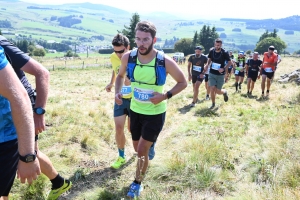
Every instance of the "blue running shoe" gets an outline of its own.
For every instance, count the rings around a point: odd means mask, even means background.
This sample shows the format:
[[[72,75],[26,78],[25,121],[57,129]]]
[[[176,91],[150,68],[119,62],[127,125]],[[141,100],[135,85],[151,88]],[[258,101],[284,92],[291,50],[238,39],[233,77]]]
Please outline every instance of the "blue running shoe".
[[[154,158],[155,154],[155,146],[156,142],[154,142],[150,148],[149,151],[148,156],[150,161],[151,160]]]
[[[143,190],[143,186],[133,182],[130,186],[129,190],[127,194],[128,197],[134,198],[140,196],[140,194]]]

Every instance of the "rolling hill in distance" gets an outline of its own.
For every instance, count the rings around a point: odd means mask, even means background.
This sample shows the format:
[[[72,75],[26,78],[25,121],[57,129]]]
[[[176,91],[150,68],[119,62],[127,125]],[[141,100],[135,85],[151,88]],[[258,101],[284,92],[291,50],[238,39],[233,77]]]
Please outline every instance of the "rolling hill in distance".
[[[118,30],[122,30],[124,26],[129,24],[132,13],[124,10],[105,5],[88,3],[83,3],[56,5],[40,5],[22,2],[17,0],[0,0],[0,28],[5,37],[16,39],[16,34],[27,38],[49,40],[60,42],[63,40],[68,40],[80,44],[105,48],[111,44],[111,40]],[[183,16],[176,16],[162,12],[156,12],[148,14],[139,13],[141,20],[148,20],[153,22],[157,27],[158,31],[157,36],[159,39],[157,44],[163,48],[166,39],[169,40],[175,38],[193,38],[195,31],[200,31],[203,25],[215,26],[223,38],[227,49],[246,50],[254,48],[261,34],[267,30],[272,31],[276,28],[280,37],[288,44],[287,51],[293,52],[299,49],[300,28],[300,16],[292,16],[287,18],[274,20],[270,19],[261,20],[243,19],[239,19],[239,15],[235,19],[229,18],[221,18],[220,20],[200,19],[187,19]]]

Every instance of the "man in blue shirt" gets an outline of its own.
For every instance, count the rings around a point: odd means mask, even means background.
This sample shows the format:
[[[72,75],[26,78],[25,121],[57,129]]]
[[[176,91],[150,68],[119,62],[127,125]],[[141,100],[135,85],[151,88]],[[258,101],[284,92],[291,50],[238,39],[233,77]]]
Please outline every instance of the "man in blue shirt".
[[[36,159],[36,154],[34,148],[34,125],[30,103],[27,93],[6,58],[2,47],[0,45],[0,164],[1,162],[0,169],[1,170],[0,177],[0,198],[4,199],[8,199],[8,195],[13,184],[16,174],[17,169],[18,171],[18,178],[20,178],[21,183],[25,183],[26,181],[30,184],[34,180],[35,180],[40,173],[40,168],[38,160]]]

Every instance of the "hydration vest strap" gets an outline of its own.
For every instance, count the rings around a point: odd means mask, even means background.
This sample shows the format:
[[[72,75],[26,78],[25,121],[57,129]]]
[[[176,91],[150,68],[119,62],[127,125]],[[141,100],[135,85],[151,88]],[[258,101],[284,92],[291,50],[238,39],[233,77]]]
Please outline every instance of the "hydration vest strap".
[[[160,51],[158,51],[156,55],[155,62],[155,66],[152,66],[155,68],[155,72],[156,78],[155,85],[161,85],[165,84],[166,78],[166,73],[165,64],[164,53]],[[134,70],[137,64],[138,50],[139,49],[135,49],[130,52],[130,54],[128,60],[127,72],[127,76],[131,82],[137,82],[134,78]],[[144,83],[142,84],[146,84],[148,83]]]

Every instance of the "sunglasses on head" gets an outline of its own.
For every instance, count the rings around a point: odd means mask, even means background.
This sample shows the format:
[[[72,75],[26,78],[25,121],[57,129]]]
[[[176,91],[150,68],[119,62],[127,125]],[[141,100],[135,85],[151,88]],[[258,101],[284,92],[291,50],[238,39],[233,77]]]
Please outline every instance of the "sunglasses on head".
[[[270,48],[268,49],[274,51],[276,49],[274,48]]]
[[[125,49],[125,48],[122,50],[118,51],[114,50],[115,53],[119,53],[120,54],[124,53]]]

